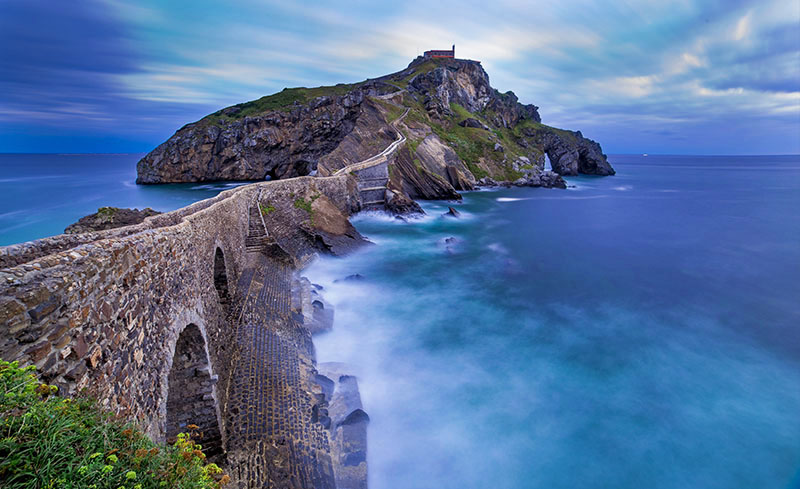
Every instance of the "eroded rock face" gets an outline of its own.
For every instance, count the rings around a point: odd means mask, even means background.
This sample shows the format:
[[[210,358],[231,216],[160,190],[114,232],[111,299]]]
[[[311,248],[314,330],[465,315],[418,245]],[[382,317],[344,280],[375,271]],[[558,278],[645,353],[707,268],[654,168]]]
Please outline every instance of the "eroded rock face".
[[[391,168],[388,188],[398,193],[404,194],[413,199],[424,199],[433,200],[437,199],[452,200],[461,200],[461,196],[449,181],[430,171],[420,164],[416,163],[408,148],[405,147],[398,151]]]
[[[439,61],[442,65],[428,72],[422,73],[413,78],[409,83],[409,89],[420,93],[427,94],[424,104],[429,113],[433,113],[439,116],[446,115],[453,115],[449,104],[457,103],[471,112],[477,112],[483,110],[489,102],[494,92],[489,83],[489,77],[478,62],[463,60]],[[409,67],[413,67],[424,62],[423,58],[418,58]]]
[[[550,159],[553,171],[561,175],[575,176],[579,174],[604,175],[614,175],[615,171],[608,162],[606,157],[598,143],[590,139],[584,138],[580,131],[551,131],[526,128],[522,133],[544,150]]]
[[[142,159],[137,166],[139,183],[192,182],[214,180],[242,180],[281,179],[304,175],[328,176],[352,164],[364,161],[389,147],[402,136],[408,138],[408,146],[395,153],[389,163],[393,195],[387,194],[386,201],[394,200],[396,209],[408,207],[404,198],[459,199],[458,191],[472,189],[477,175],[503,179],[526,177],[531,167],[543,167],[545,154],[549,155],[555,172],[562,175],[613,175],[614,171],[597,143],[582,136],[580,132],[567,131],[543,125],[536,105],[521,104],[514,92],[501,93],[490,86],[489,77],[479,62],[460,59],[431,59],[416,58],[405,70],[350,86],[297,89],[310,97],[290,103],[286,102],[293,92],[281,93],[251,102],[227,108],[181,129],[171,138]]]
[[[148,207],[142,210],[136,209],[109,207],[100,207],[98,212],[84,217],[75,223],[68,226],[65,230],[65,234],[76,234],[111,229],[136,224],[143,222],[145,218],[162,213]]]
[[[365,96],[363,90],[354,90],[344,96],[320,97],[305,105],[293,105],[288,111],[276,110],[264,114],[227,121],[203,120],[183,127],[173,136],[139,161],[137,165],[137,184],[227,180],[262,180],[268,177],[276,179],[307,175],[316,170],[318,159],[334,150],[355,125]]]

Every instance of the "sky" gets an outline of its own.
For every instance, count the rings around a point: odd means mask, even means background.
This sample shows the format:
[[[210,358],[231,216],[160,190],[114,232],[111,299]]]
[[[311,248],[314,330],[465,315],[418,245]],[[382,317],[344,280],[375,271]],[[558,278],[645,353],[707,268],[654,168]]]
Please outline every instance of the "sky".
[[[108,0],[0,0],[0,152],[80,153],[101,152],[148,152],[182,126],[218,109],[296,86],[315,86],[359,81],[401,70],[423,50],[456,47],[456,57],[481,60],[495,89],[514,91],[522,102],[538,105],[544,124],[576,130],[601,143],[605,153],[726,154],[800,154],[800,0],[646,0],[475,1],[467,0],[382,2],[374,1],[301,2],[258,0],[220,1]]]

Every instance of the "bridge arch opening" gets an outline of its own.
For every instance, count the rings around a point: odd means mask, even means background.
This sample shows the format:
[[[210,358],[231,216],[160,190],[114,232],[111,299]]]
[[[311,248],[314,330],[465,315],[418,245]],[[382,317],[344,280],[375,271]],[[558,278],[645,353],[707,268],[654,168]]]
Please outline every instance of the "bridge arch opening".
[[[223,454],[221,431],[217,413],[215,386],[216,378],[213,374],[204,338],[199,328],[194,324],[190,324],[183,329],[177,340],[171,369],[168,378],[168,385],[166,423],[166,437],[168,442],[174,442],[180,432],[189,432],[191,424],[197,426],[195,430],[201,437],[199,442],[203,447],[203,451],[210,460],[219,460]]]
[[[224,254],[221,248],[217,246],[215,253],[213,274],[214,278],[214,284],[221,304],[227,308],[230,304],[230,296]]]

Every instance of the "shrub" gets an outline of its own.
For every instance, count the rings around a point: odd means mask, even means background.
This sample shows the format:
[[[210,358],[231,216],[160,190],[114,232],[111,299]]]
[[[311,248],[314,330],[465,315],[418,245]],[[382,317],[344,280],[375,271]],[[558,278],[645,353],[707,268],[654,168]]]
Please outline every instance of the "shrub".
[[[0,479],[5,489],[54,488],[75,489],[79,488],[98,489],[218,489],[230,480],[215,464],[206,464],[205,457],[196,441],[199,435],[195,426],[187,433],[180,434],[174,445],[165,446],[156,444],[133,425],[125,422],[99,407],[94,400],[86,398],[67,399],[57,396],[57,387],[38,382],[33,366],[20,368],[17,362],[0,361]]]
[[[263,216],[267,216],[268,215],[272,212],[276,210],[274,206],[270,204],[264,205],[263,203],[259,203],[259,205],[260,211]]]

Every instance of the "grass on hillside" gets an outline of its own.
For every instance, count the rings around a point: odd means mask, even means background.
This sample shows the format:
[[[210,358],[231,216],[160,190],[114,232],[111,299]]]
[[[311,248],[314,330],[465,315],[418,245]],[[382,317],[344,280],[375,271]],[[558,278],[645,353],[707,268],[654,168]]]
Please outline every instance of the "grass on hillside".
[[[304,87],[286,88],[280,92],[251,101],[238,104],[215,112],[200,120],[210,124],[218,124],[244,118],[244,117],[251,116],[277,110],[288,111],[293,107],[294,103],[305,104],[314,99],[323,96],[334,96],[345,95],[357,87],[360,83],[348,84],[341,84],[309,88]],[[233,114],[225,114],[224,110],[237,107],[239,111]]]
[[[274,206],[269,203],[265,204],[259,202],[259,206],[262,216],[267,216],[272,212],[276,210]]]
[[[387,114],[386,120],[389,123],[396,121],[405,111],[405,107],[394,104],[382,99],[371,97],[371,99],[379,104],[383,107]]]
[[[20,368],[17,362],[0,361],[0,482],[4,489],[219,489],[230,480],[215,464],[205,464],[205,456],[196,442],[198,435],[195,431],[189,434],[179,434],[176,444],[168,446],[156,444],[133,425],[115,417],[88,398],[67,399],[57,396],[57,388],[39,382],[32,367]]]

